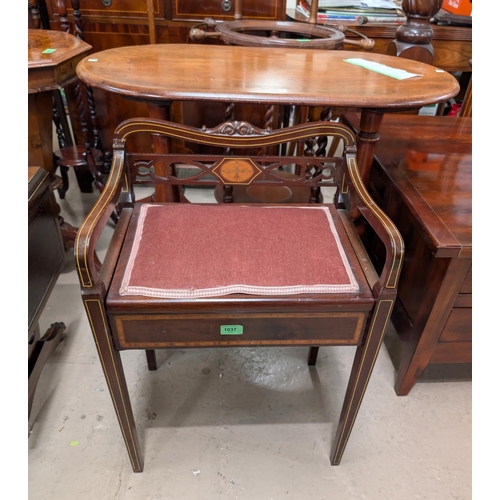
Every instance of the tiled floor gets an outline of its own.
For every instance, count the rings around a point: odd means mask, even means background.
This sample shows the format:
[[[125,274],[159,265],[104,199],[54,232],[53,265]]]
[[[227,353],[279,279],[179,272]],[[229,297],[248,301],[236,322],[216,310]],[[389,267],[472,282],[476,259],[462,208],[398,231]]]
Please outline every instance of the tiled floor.
[[[392,329],[387,335],[341,464],[333,468],[329,463],[330,448],[355,348],[321,347],[316,367],[309,368],[306,362],[307,348],[262,348],[158,351],[159,370],[148,372],[144,351],[125,351],[122,356],[145,460],[144,472],[133,474],[83,308],[71,252],[41,320],[42,331],[55,321],[64,321],[68,334],[45,367],[35,397],[30,423],[28,487],[30,500],[52,500],[163,499],[196,500],[231,499],[246,500],[395,499],[466,500],[472,498],[472,386],[470,365],[437,366],[427,370],[407,397],[397,397],[393,389],[398,342]],[[65,200],[60,201],[63,217],[78,226],[98,195],[80,193],[72,176],[72,187]],[[197,190],[189,194],[192,200],[210,202],[211,193]],[[110,223],[105,235],[108,239],[113,227]]]

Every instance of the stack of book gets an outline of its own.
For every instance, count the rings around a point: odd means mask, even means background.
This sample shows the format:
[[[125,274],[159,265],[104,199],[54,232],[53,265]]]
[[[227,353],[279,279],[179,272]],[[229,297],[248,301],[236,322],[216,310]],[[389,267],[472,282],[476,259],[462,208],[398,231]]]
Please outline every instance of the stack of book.
[[[392,23],[403,24],[406,18],[401,8],[401,1],[383,0],[318,0],[318,9],[317,20],[319,23],[331,21],[332,22],[361,24],[372,23]],[[312,0],[298,0],[296,10],[308,19],[310,18],[311,4]]]

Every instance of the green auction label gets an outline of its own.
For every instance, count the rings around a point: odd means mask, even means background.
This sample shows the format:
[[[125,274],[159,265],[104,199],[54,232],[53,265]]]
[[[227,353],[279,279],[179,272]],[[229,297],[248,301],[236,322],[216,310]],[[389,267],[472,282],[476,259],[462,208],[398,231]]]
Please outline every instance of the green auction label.
[[[220,328],[220,334],[223,335],[239,335],[243,334],[243,326],[241,325],[221,325]]]

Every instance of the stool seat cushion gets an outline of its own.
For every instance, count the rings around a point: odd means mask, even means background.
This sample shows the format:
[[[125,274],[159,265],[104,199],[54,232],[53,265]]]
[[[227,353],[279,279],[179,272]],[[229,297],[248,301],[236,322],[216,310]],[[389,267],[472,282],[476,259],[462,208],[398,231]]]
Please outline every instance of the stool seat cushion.
[[[230,294],[279,295],[356,292],[359,288],[341,243],[330,208],[325,206],[275,206],[253,205],[248,206],[215,204],[200,205],[179,203],[164,204],[144,203],[136,213],[138,220],[123,278],[119,290],[121,296],[133,295],[160,298],[192,298],[221,296]]]

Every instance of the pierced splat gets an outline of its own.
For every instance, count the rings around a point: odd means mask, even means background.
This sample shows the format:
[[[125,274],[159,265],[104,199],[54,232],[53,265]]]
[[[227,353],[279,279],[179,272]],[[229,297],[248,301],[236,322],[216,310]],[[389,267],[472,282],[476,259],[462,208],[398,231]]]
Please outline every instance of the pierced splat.
[[[289,197],[293,186],[300,187],[308,192],[307,200],[311,203],[318,203],[322,202],[321,187],[336,187],[340,181],[340,172],[344,165],[343,157],[325,156],[325,148],[318,144],[316,137],[325,136],[340,127],[332,123],[325,124],[323,131],[321,126],[302,125],[302,136],[295,133],[292,137],[287,130],[276,131],[264,130],[242,121],[232,121],[223,123],[213,128],[201,128],[202,134],[215,148],[219,146],[221,150],[220,155],[184,154],[172,153],[168,154],[128,152],[126,157],[133,181],[138,184],[150,185],[173,184],[188,186],[218,186],[222,193],[220,201],[224,203],[234,202],[234,189],[252,185],[251,191],[263,187],[282,187],[283,192],[280,201]],[[284,148],[292,140],[306,145],[304,153],[299,156],[277,156],[259,154],[268,147]],[[238,147],[250,147],[255,140],[264,144],[255,155],[237,156]],[[202,137],[189,137],[189,132],[186,139],[206,142]],[[147,120],[145,122],[139,132],[148,132]],[[232,151],[231,155],[226,154],[228,146]],[[227,145],[227,138],[231,138],[231,146]]]

